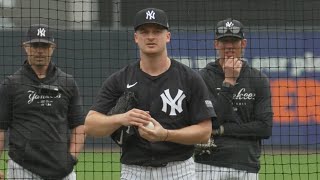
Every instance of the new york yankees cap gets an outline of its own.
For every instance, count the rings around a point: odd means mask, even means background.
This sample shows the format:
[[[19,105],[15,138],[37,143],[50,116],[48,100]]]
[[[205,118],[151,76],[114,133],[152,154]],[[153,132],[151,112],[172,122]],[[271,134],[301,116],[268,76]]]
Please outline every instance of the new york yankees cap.
[[[44,24],[34,24],[30,26],[26,34],[25,42],[22,44],[27,44],[40,42],[44,43],[55,44],[53,34],[48,25]]]
[[[227,18],[227,19],[220,21],[217,23],[215,31],[215,39],[218,40],[225,37],[233,37],[241,39],[244,39],[244,33],[243,28],[244,28],[243,24],[239,21],[231,18]]]
[[[134,28],[135,32],[137,30],[139,26],[146,24],[152,23],[153,24],[157,24],[162,26],[166,28],[167,29],[169,29],[169,25],[167,16],[165,12],[163,10],[155,8],[148,8],[141,10],[138,13],[137,11],[134,22]]]

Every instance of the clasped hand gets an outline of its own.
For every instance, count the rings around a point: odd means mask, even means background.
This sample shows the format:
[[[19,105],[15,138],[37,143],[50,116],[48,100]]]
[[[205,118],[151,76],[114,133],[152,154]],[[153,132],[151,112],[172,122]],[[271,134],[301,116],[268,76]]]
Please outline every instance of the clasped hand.
[[[123,114],[122,122],[121,124],[125,126],[136,126],[141,137],[151,142],[164,141],[165,141],[168,136],[168,130],[164,129],[160,123],[158,122],[153,118],[151,116],[148,111],[144,111],[139,109],[133,109]],[[154,123],[154,128],[152,129],[145,127],[150,122]]]
[[[239,76],[242,66],[242,60],[239,58],[229,57],[225,57],[224,59],[224,63],[222,64],[222,68],[224,72],[225,76],[225,79],[229,81],[230,83],[234,84]]]

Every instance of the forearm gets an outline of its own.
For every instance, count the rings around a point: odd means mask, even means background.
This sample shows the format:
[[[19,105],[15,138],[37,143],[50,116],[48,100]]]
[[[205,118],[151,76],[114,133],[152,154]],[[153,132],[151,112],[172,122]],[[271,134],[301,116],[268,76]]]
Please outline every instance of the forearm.
[[[222,89],[218,96],[217,100],[214,107],[215,107],[217,115],[218,121],[218,122],[222,123],[226,122],[230,122],[239,123],[240,121],[240,117],[234,112],[233,105],[233,90],[231,89],[223,88],[222,86]]]
[[[71,138],[70,143],[70,147],[69,152],[75,157],[77,157],[82,150],[84,145],[85,139],[84,125],[80,125],[72,130]]]
[[[272,113],[266,113],[262,118],[264,119],[257,119],[254,121],[250,121],[252,122],[238,124],[234,123],[226,123],[222,124],[224,128],[224,135],[235,136],[241,136],[246,137],[250,136],[251,137],[268,138],[272,133]]]
[[[89,135],[97,137],[108,136],[110,135],[121,126],[121,123],[119,121],[120,117],[121,119],[121,114],[120,114],[109,116],[103,114],[95,111],[89,111],[89,112],[85,120],[85,133]]]
[[[168,134],[165,140],[166,141],[174,142],[176,143],[188,145],[203,143],[204,143],[208,142],[209,138],[210,138],[212,129],[211,120],[209,119],[207,120],[205,120],[195,125],[192,125],[181,129],[173,130],[168,130]]]

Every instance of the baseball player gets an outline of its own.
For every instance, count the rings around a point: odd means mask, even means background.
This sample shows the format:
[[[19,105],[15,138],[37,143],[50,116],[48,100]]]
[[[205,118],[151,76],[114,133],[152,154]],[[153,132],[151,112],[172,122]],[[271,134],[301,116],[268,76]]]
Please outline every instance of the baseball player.
[[[0,85],[0,150],[3,151],[5,131],[9,128],[9,158],[7,172],[7,179],[32,179],[36,180],[45,179],[52,179],[75,180],[76,176],[73,168],[77,161],[77,157],[83,146],[85,137],[84,132],[84,121],[81,101],[78,88],[76,83],[72,76],[67,74],[62,71],[51,61],[51,57],[56,45],[54,39],[51,29],[45,24],[34,24],[28,29],[26,39],[23,46],[27,54],[27,59],[21,68],[12,75],[5,78],[4,82]],[[1,171],[1,178],[5,177]]]
[[[136,13],[134,25],[134,39],[139,48],[140,60],[129,65],[110,76],[103,84],[92,107],[87,116],[85,122],[86,133],[95,136],[103,136],[110,135],[122,126],[128,127],[125,133],[132,134],[122,141],[122,152],[121,161],[122,165],[121,176],[121,180],[129,180],[133,179],[138,180],[155,179],[160,180],[195,179],[195,170],[193,158],[194,144],[207,142],[211,133],[211,118],[215,117],[215,113],[211,102],[209,99],[207,89],[201,77],[196,72],[184,65],[168,57],[166,44],[170,42],[170,36],[168,20],[166,13],[162,10],[154,8],[147,8]],[[123,113],[107,116],[108,111],[115,105],[118,98],[124,93],[129,91],[135,94],[137,101],[137,106],[133,109]],[[152,123],[151,127],[148,123]]]
[[[209,149],[211,150],[195,154],[197,179],[202,180],[228,180],[232,179],[243,180],[259,180],[258,172],[260,168],[259,160],[261,152],[261,140],[267,138],[271,135],[273,113],[272,111],[270,90],[268,78],[264,74],[248,65],[242,58],[247,42],[245,38],[242,23],[234,19],[228,18],[217,23],[215,34],[214,48],[217,50],[218,58],[215,62],[210,63],[199,72],[205,81],[210,92],[217,115],[217,120],[220,126],[213,131],[214,141],[217,147]]]

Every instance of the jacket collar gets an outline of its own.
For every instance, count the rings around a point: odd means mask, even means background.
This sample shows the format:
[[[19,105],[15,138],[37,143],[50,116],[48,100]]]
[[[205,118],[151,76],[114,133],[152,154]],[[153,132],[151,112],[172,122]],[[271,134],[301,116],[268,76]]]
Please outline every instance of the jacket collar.
[[[42,79],[39,79],[29,63],[28,62],[27,60],[26,60],[23,65],[23,73],[30,78],[36,81],[40,81],[42,82],[46,81],[50,79],[52,79],[53,76],[55,76],[56,68],[55,64],[52,62],[50,62],[46,73],[46,77]]]

